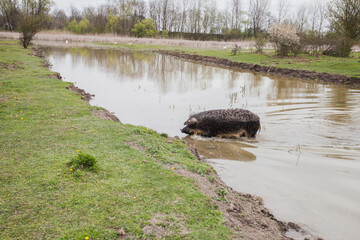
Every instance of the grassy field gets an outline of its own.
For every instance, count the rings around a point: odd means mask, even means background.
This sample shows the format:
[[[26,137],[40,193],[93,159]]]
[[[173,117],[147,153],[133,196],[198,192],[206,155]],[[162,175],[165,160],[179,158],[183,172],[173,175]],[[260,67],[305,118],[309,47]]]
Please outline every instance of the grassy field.
[[[113,45],[109,44],[110,46],[136,50],[160,50],[181,51],[190,54],[196,54],[204,56],[208,56],[227,59],[236,62],[240,62],[252,64],[256,64],[281,68],[307,70],[322,73],[340,74],[352,77],[360,77],[360,53],[352,53],[350,58],[339,58],[321,55],[316,57],[308,54],[301,54],[296,57],[289,57],[281,58],[276,55],[274,50],[267,50],[262,54],[258,54],[244,49],[241,53],[234,56],[231,55],[231,49],[221,50],[215,50],[207,49],[163,46],[128,44],[119,44]]]
[[[156,238],[160,228],[166,230],[162,237],[174,239],[230,239],[232,232],[224,226],[224,218],[212,203],[210,198],[202,194],[191,179],[177,175],[172,168],[184,168],[204,175],[213,170],[209,166],[196,160],[181,140],[170,140],[149,129],[100,119],[90,113],[97,108],[82,101],[79,95],[65,88],[71,84],[47,77],[54,74],[43,66],[43,60],[31,55],[31,50],[25,50],[9,41],[0,41],[0,201],[0,239],[86,239],[119,239],[125,234],[129,239],[136,238],[149,239]],[[94,172],[83,169],[72,169],[67,163],[81,152],[94,156],[98,162],[99,170]]]

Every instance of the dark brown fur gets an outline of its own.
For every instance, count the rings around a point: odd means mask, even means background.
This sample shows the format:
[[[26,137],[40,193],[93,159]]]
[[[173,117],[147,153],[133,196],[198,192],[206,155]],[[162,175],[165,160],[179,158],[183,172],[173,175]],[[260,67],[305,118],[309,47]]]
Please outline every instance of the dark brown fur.
[[[187,126],[182,129],[181,128],[181,132],[191,135],[200,135],[206,137],[223,137],[227,138],[236,137],[240,137],[245,136],[251,138],[255,137],[257,132],[260,127],[260,118],[255,114],[247,110],[241,109],[230,109],[226,110],[212,110],[198,113],[193,115],[183,124]]]

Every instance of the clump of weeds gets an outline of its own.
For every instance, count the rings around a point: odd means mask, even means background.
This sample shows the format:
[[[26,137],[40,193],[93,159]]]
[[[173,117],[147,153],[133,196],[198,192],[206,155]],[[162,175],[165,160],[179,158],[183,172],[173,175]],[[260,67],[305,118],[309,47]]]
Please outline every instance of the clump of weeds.
[[[217,188],[217,193],[218,197],[217,195],[216,200],[223,201],[223,202],[227,202],[228,200],[227,198],[228,192],[226,188],[219,188],[218,190]]]
[[[82,152],[78,152],[77,156],[76,156],[69,161],[68,164],[70,171],[76,173],[80,171],[78,170],[87,170],[93,172],[98,172],[99,168],[98,163],[95,157],[89,154],[86,154]]]

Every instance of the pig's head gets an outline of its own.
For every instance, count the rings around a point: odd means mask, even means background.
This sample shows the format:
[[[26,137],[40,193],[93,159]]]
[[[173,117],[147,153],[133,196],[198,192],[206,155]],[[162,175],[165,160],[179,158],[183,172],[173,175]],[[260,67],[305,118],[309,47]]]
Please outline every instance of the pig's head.
[[[191,117],[183,124],[186,125],[182,130],[181,128],[181,132],[189,135],[194,135],[198,121],[195,117]]]

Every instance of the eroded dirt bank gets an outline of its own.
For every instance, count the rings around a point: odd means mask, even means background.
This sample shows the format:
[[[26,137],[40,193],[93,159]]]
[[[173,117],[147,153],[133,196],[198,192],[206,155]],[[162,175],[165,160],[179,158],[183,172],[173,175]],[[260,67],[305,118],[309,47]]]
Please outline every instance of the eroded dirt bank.
[[[152,52],[173,56],[178,58],[197,62],[217,66],[226,67],[234,69],[245,70],[249,70],[253,72],[264,73],[269,74],[280,75],[289,77],[313,80],[326,83],[338,84],[351,85],[360,85],[360,78],[350,77],[344,75],[325,73],[320,73],[312,71],[292,69],[288,69],[273,67],[263,66],[256,64],[252,64],[237,62],[233,62],[227,59],[213,57],[207,56],[195,55],[172,51],[164,50],[156,50]]]
[[[307,240],[321,240],[323,239],[307,232],[295,223],[289,222],[288,223],[277,220],[271,212],[264,206],[262,198],[257,196],[237,192],[225,184],[216,173],[212,173],[208,176],[203,176],[179,167],[175,170],[177,174],[188,177],[194,180],[196,185],[202,193],[210,197],[211,197],[213,204],[216,205],[226,219],[226,226],[232,229],[235,233],[234,239],[246,239],[257,240],[261,239],[278,240],[286,239]],[[194,148],[189,146],[190,150],[194,153]]]
[[[226,220],[225,225],[233,230],[235,234],[232,238],[237,239],[268,239],[272,240],[291,239],[287,234],[292,233],[290,236],[297,236],[293,239],[300,239],[319,240],[321,239],[308,233],[303,230],[296,224],[283,222],[276,219],[269,210],[265,208],[261,198],[253,195],[240,193],[235,191],[224,183],[216,173],[212,173],[208,175],[203,176],[199,174],[189,171],[178,166],[175,170],[177,174],[193,179],[196,186],[202,193],[210,197],[213,203],[221,212]],[[85,91],[74,86],[75,85],[71,85],[66,88],[80,95],[81,99],[88,103],[93,96]],[[106,110],[103,109],[99,110],[94,110],[93,113],[99,117],[105,119],[119,122],[119,119]],[[159,238],[163,237],[166,233],[166,229],[157,229],[161,228],[155,224],[151,230],[156,233]],[[199,161],[202,161],[199,156],[195,148],[189,146],[192,153],[196,156]],[[40,51],[34,50],[33,54],[42,58]],[[168,137],[167,144],[173,144],[174,139]],[[60,74],[54,74],[55,77],[61,80]],[[138,149],[145,152],[148,150],[140,147]],[[167,165],[162,165],[166,168],[171,168]],[[134,145],[133,147],[138,147]]]

